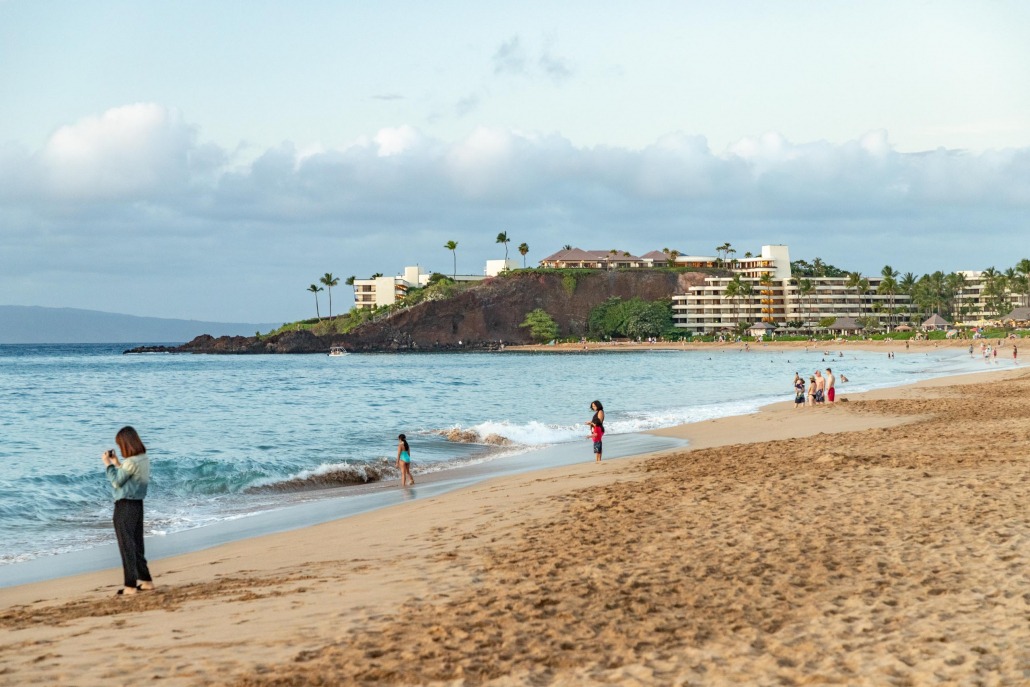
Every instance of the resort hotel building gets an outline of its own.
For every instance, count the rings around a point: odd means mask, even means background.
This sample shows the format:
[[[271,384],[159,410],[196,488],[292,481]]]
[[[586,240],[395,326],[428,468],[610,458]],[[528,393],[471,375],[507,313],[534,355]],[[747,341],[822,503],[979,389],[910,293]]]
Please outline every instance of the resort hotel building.
[[[830,327],[845,330],[859,330],[859,319],[872,320],[875,327],[889,327],[902,321],[910,299],[907,295],[878,293],[881,277],[865,277],[857,284],[852,284],[848,277],[815,277],[795,278],[792,272],[788,247],[784,245],[765,245],[758,257],[724,260],[699,256],[679,256],[677,264],[685,262],[698,267],[721,267],[729,272],[730,276],[708,276],[699,285],[688,287],[685,292],[673,296],[673,318],[676,326],[698,334],[734,329],[741,324],[749,326],[757,333],[774,331],[791,325],[806,330],[818,328],[821,321],[834,320]]]
[[[428,285],[431,274],[422,271],[419,265],[405,267],[401,275],[393,276],[378,276],[365,279],[355,279],[353,283],[355,307],[362,309],[374,309],[379,307],[392,305],[402,298],[410,288],[423,287]],[[495,276],[503,271],[520,268],[519,263],[513,259],[487,260],[483,275],[465,275],[459,274],[447,276],[455,281],[463,282],[479,281],[491,276]]]
[[[908,325],[913,311],[911,296],[895,291],[881,290],[882,276],[802,276],[793,274],[788,245],[763,245],[758,256],[747,253],[743,258],[680,254],[676,251],[653,251],[640,256],[617,250],[585,250],[567,247],[538,262],[542,268],[616,270],[676,267],[702,271],[683,283],[683,292],[671,295],[674,326],[696,335],[738,330],[743,325],[755,336],[791,329],[809,331],[822,328],[842,332],[862,330],[864,324],[878,330]],[[1023,321],[1030,317],[1021,294],[997,288],[992,271],[956,273],[961,285],[954,298],[955,311],[961,320],[955,324],[973,326],[1000,320],[998,302],[1006,304],[1001,312],[1013,311],[1008,319]],[[355,306],[361,309],[395,304],[410,288],[426,286],[431,275],[412,265],[397,276],[354,280]],[[478,281],[521,266],[515,260],[488,260],[483,275],[455,275],[455,281]],[[953,324],[938,318],[930,327],[949,327]]]

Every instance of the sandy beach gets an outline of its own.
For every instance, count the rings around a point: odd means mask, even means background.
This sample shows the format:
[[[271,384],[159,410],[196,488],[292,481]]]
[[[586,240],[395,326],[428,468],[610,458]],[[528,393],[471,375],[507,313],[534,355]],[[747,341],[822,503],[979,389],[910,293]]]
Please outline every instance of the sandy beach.
[[[715,685],[1030,685],[1030,367],[1007,371],[942,379],[845,398],[834,407],[794,408],[792,403],[774,404],[759,413],[661,430],[691,440],[690,449],[595,464],[584,450],[584,464],[495,479],[466,489],[292,532],[275,534],[151,563],[158,590],[118,599],[119,569],[0,590],[0,685],[98,685],[154,681],[164,685],[449,684],[535,685],[650,684]]]

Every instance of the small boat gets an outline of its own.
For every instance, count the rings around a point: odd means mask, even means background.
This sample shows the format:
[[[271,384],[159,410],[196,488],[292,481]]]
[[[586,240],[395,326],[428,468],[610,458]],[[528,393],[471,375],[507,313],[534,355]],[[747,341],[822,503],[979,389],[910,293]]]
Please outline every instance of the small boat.
[[[348,355],[348,352],[342,347],[331,347],[328,355],[331,357],[336,357]]]

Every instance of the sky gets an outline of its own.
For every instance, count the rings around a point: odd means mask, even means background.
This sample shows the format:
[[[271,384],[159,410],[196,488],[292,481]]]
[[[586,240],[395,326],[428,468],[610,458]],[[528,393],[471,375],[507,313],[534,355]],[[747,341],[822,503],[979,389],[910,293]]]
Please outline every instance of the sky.
[[[877,275],[884,265],[916,273],[1014,266],[1030,249],[1030,2],[1012,1],[745,1],[437,2],[0,0],[0,304],[84,308],[137,315],[236,322],[285,322],[315,315],[310,285],[328,271],[342,280],[333,291],[334,314],[353,304],[345,277],[400,273],[407,264],[438,272],[482,273],[486,260],[505,257],[496,235],[507,232],[510,258],[525,241],[530,265],[565,246],[643,253],[664,247],[707,256],[728,241],[740,256],[765,244],[789,244],[792,259],[820,259],[844,269]]]

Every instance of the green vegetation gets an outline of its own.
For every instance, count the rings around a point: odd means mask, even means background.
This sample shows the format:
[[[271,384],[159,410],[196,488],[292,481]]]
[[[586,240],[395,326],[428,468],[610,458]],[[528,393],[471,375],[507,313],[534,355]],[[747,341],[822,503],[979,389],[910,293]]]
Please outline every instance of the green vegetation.
[[[616,297],[608,300],[592,309],[588,321],[589,330],[592,336],[600,338],[617,337],[641,338],[656,337],[669,333],[677,336],[682,333],[673,329],[671,302],[666,300],[648,302],[635,298],[625,301]]]
[[[570,271],[562,276],[562,285],[568,295],[573,295],[576,289],[577,283],[577,278],[575,274]]]
[[[558,332],[558,326],[551,316],[544,309],[537,308],[527,314],[524,320],[519,326],[525,328],[529,328],[531,337],[536,341],[540,343],[545,343],[557,338]]]
[[[820,258],[816,257],[811,263],[802,259],[791,261],[791,272],[793,277],[801,278],[804,277],[847,277],[849,272],[826,263]]]

